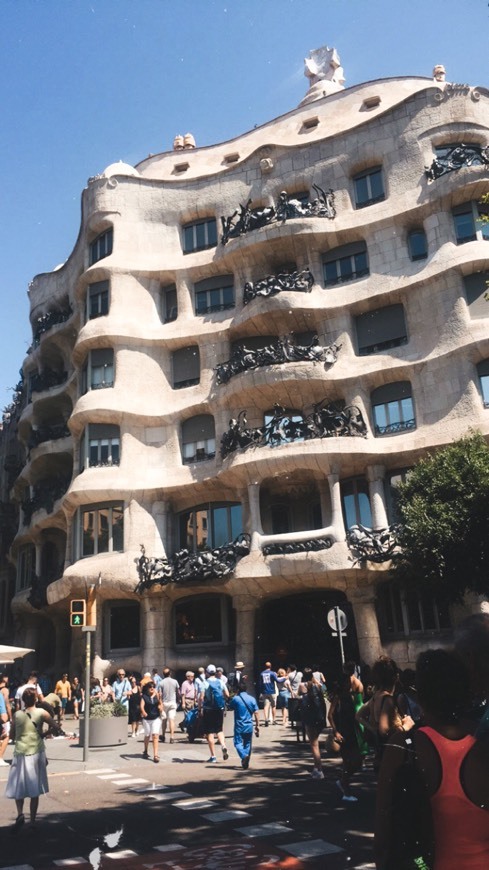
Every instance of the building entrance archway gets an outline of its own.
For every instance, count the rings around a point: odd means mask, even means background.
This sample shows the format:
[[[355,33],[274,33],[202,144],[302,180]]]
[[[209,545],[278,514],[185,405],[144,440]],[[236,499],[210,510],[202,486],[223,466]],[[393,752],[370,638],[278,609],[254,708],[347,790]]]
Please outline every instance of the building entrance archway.
[[[257,626],[255,648],[255,669],[258,674],[263,668],[265,661],[271,661],[273,668],[284,667],[293,662],[301,669],[305,666],[318,666],[325,675],[328,685],[339,676],[341,669],[341,657],[338,637],[334,637],[327,621],[328,610],[337,605],[345,612],[348,620],[346,635],[343,639],[344,651],[346,660],[359,661],[359,655],[353,610],[344,593],[337,590],[324,590],[324,591],[289,595],[265,603],[257,615]]]

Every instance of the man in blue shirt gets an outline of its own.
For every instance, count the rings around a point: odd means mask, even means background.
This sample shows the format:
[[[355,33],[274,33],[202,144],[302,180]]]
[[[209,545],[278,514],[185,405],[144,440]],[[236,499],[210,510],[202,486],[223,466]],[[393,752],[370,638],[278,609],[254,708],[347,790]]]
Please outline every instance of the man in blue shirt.
[[[264,708],[265,727],[268,727],[269,723],[270,710],[271,708],[272,723],[276,725],[276,712],[277,678],[277,674],[271,670],[271,662],[265,662],[265,670],[260,673],[260,698],[263,702]]]
[[[241,767],[248,770],[252,748],[253,722],[254,721],[255,736],[259,737],[259,710],[258,705],[254,697],[247,692],[247,683],[245,678],[241,678],[238,692],[230,702],[229,707],[234,713],[234,745],[241,760]]]

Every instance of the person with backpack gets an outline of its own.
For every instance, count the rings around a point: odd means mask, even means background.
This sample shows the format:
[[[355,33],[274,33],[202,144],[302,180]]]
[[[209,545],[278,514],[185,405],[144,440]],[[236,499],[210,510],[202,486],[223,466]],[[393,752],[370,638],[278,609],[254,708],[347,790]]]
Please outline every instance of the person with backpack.
[[[207,741],[210,752],[209,763],[217,763],[217,758],[215,754],[215,735],[217,736],[217,740],[222,749],[222,757],[225,762],[229,757],[225,742],[223,727],[224,712],[229,693],[227,689],[217,677],[215,665],[209,664],[206,669],[206,687],[200,692],[198,702],[199,714],[202,718],[202,729]]]

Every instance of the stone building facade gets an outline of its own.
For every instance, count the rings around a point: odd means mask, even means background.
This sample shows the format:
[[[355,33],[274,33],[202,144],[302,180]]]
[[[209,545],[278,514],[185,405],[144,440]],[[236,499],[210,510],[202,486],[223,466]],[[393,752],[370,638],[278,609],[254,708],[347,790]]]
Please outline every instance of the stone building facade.
[[[309,64],[310,90],[298,108],[229,142],[198,148],[190,135],[176,138],[173,151],[150,156],[135,167],[114,163],[83,191],[81,229],[66,264],[34,279],[29,291],[34,342],[23,365],[28,401],[17,428],[28,459],[13,488],[22,511],[11,553],[18,569],[13,607],[20,626],[18,641],[40,650],[40,669],[79,671],[83,657],[83,633],[68,626],[69,602],[95,587],[97,668],[112,671],[118,664],[141,672],[163,664],[179,670],[211,660],[229,668],[237,658],[257,667],[264,659],[337,668],[340,651],[325,618],[335,604],[347,615],[346,654],[370,663],[384,649],[404,665],[412,662],[421,645],[448,640],[455,615],[429,598],[421,600],[389,582],[388,562],[375,558],[378,535],[370,559],[362,558],[347,530],[354,525],[383,530],[396,520],[395,485],[418,458],[475,428],[489,434],[489,307],[483,302],[489,250],[477,203],[488,189],[489,91],[449,84],[438,67],[434,78],[401,76],[344,88],[335,62],[332,76]],[[206,545],[215,555],[197,557]],[[35,570],[35,597],[29,567]]]

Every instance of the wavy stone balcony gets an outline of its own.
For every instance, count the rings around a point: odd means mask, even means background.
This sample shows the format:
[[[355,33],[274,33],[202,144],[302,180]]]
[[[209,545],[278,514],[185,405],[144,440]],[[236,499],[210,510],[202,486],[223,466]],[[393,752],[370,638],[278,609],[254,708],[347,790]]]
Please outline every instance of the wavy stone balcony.
[[[330,188],[327,192],[314,183],[312,187],[316,194],[316,198],[311,202],[306,199],[297,199],[288,195],[285,190],[280,193],[278,202],[271,206],[265,206],[251,207],[252,202],[250,198],[245,205],[241,203],[231,216],[221,218],[222,231],[221,244],[225,245],[230,239],[237,238],[252,231],[269,225],[273,223],[284,223],[288,220],[295,218],[314,217],[326,218],[332,220],[336,215],[334,191]]]
[[[240,534],[235,540],[221,547],[210,549],[205,549],[196,553],[192,553],[185,549],[180,550],[170,558],[147,557],[144,546],[141,546],[141,555],[137,563],[139,582],[135,591],[141,593],[155,585],[163,586],[172,583],[203,583],[226,577],[233,573],[238,560],[250,552],[250,536],[246,534]]]
[[[296,412],[291,412],[279,405],[275,405],[273,415],[262,427],[247,427],[246,410],[242,410],[236,419],[232,418],[228,431],[221,437],[221,455],[223,459],[235,451],[255,447],[267,446],[272,447],[292,442],[331,437],[367,437],[367,428],[360,410],[355,406],[341,406],[340,404],[328,403],[326,399],[315,405],[312,413],[304,417]]]
[[[230,360],[215,366],[216,381],[219,385],[227,383],[233,377],[243,372],[271,365],[281,365],[287,362],[300,362],[304,361],[321,362],[327,365],[333,365],[336,361],[341,345],[334,344],[327,347],[320,346],[317,334],[313,336],[309,345],[295,344],[293,333],[288,336],[281,337],[271,344],[255,350],[240,346],[236,348]]]

